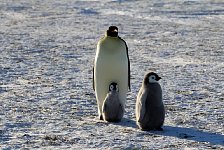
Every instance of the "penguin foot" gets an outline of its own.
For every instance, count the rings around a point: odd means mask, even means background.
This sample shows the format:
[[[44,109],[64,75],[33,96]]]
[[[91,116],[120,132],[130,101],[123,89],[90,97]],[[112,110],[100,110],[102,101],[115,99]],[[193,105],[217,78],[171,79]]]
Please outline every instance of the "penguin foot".
[[[108,122],[112,122],[116,123],[121,122],[121,119],[109,119],[105,120]]]
[[[163,131],[163,128],[161,127],[159,127],[154,130],[158,131]]]
[[[163,128],[161,127],[153,128],[145,127],[141,127],[139,128],[143,131],[163,131]]]

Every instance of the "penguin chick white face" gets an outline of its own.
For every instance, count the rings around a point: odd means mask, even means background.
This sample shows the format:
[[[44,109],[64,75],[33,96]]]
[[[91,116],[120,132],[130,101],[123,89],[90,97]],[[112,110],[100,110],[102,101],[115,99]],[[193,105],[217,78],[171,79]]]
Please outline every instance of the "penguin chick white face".
[[[158,82],[161,78],[162,77],[159,77],[156,73],[152,72],[151,72],[146,75],[144,80],[145,84],[150,83],[154,83]]]
[[[156,81],[156,76],[155,75],[151,75],[150,77],[149,75],[149,83],[153,83],[158,81]]]
[[[107,36],[114,37],[118,37],[118,28],[115,26],[110,26],[106,33]]]
[[[117,83],[114,82],[110,84],[109,87],[109,91],[114,91],[118,92],[119,91]]]

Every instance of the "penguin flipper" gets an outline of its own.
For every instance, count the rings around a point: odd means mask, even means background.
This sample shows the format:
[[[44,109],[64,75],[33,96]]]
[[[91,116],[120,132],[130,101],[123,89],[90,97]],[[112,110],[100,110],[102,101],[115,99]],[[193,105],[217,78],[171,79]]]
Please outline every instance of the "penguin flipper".
[[[94,74],[94,65],[92,70],[93,74],[92,73],[93,77],[92,82],[93,89],[95,92],[95,87]]]
[[[105,113],[107,108],[107,105],[105,103],[103,106],[103,113]]]
[[[140,107],[138,109],[140,110],[139,115],[138,122],[141,122],[144,118],[146,110],[145,108],[146,108],[145,104],[146,106],[147,92],[144,90],[143,90],[139,98],[140,98],[139,101],[138,107]]]
[[[126,41],[125,43],[125,39],[124,41],[121,37],[118,36],[118,38],[124,42],[126,47],[126,51],[128,62],[128,85],[129,91],[131,91],[130,78],[130,63],[128,51],[128,47]]]
[[[102,106],[102,112],[105,113],[107,111],[108,107],[109,105],[110,107],[110,101],[111,103],[112,99],[109,93],[108,93],[105,98]]]
[[[126,43],[125,41],[126,49],[127,53],[126,51],[127,55],[128,61],[128,83],[129,91],[131,91],[130,78],[130,62],[128,52],[128,48]]]
[[[130,62],[128,54],[127,53],[128,59],[128,83],[129,91],[131,91],[130,78]],[[127,51],[128,51],[128,50],[127,49]]]
[[[136,119],[138,122],[140,115],[140,100],[142,93],[142,88],[140,88],[140,89],[137,96],[136,105]]]

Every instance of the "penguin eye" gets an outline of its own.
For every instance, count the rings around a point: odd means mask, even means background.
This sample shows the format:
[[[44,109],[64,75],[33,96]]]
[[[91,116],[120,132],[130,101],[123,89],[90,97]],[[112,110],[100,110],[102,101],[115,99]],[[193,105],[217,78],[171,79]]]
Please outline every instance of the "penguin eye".
[[[113,91],[113,85],[110,85],[110,91]]]
[[[156,76],[152,75],[149,77],[149,82],[156,80]]]
[[[151,76],[151,79],[155,80],[157,78],[155,76]]]

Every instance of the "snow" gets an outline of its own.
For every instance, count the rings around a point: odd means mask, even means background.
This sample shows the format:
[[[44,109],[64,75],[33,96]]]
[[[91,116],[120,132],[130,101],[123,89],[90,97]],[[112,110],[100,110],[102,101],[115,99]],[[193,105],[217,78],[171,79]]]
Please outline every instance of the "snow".
[[[224,45],[223,41],[224,37],[224,2],[220,0],[213,1],[207,0],[176,0],[160,1],[107,0],[103,1],[93,0],[68,0],[60,1],[40,0],[36,1],[31,0],[5,1],[0,1],[0,129],[0,145],[1,149],[123,149],[224,149],[224,62]],[[120,123],[107,123],[97,118],[97,108],[95,96],[92,86],[92,69],[97,41],[103,36],[105,31],[110,25],[118,25],[120,36],[128,43],[131,66],[131,90],[128,94],[125,116]],[[157,72],[162,79],[160,83],[163,89],[163,98],[166,110],[166,117],[163,131],[155,131],[147,132],[139,130],[135,123],[135,105],[136,97],[144,76],[150,70]]]

